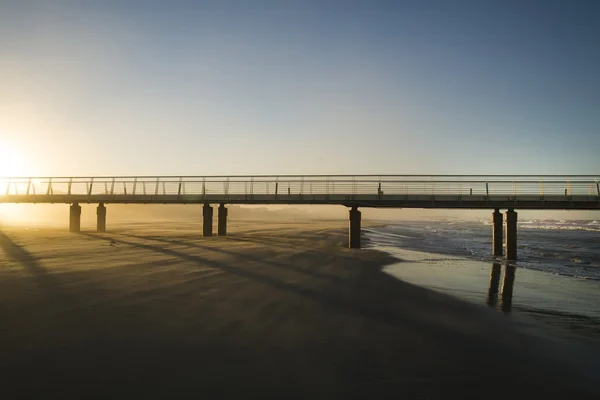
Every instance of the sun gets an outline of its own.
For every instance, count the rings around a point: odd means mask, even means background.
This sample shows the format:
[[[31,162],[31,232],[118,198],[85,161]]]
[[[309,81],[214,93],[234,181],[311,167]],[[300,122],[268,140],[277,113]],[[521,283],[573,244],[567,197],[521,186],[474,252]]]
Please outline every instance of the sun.
[[[14,177],[27,175],[27,165],[18,147],[8,143],[4,143],[0,142],[0,177]]]

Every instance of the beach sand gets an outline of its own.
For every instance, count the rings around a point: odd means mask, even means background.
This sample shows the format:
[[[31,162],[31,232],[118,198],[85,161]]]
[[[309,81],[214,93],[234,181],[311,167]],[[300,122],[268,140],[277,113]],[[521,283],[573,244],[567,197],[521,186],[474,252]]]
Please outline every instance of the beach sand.
[[[221,398],[268,396],[287,398],[437,398],[460,395],[466,398],[534,397],[567,395],[577,398],[595,398],[593,377],[584,377],[575,354],[561,343],[518,329],[518,324],[495,311],[401,281],[381,271],[384,266],[397,261],[377,250],[347,250],[346,222],[231,223],[228,237],[201,238],[198,224],[147,224],[123,225],[105,234],[69,234],[63,229],[31,229],[3,228],[0,232],[0,387],[1,398],[110,398],[115,397],[166,398],[172,397]]]

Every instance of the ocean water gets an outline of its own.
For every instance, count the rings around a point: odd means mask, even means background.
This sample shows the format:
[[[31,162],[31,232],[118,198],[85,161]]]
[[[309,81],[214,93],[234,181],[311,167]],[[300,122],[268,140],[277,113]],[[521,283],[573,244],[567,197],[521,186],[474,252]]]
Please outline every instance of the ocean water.
[[[533,220],[518,222],[518,260],[509,264],[492,256],[492,227],[490,221],[463,221],[435,220],[423,222],[400,222],[380,227],[364,229],[367,247],[374,247],[391,253],[402,261],[387,268],[387,272],[409,282],[454,295],[463,299],[495,308],[506,313],[517,311],[574,334],[600,340],[600,224],[596,221]]]
[[[600,281],[600,223],[596,221],[529,220],[518,223],[518,257],[517,266],[562,275]],[[483,261],[492,261],[492,229],[490,221],[458,221],[439,220],[423,222],[409,222],[366,230],[369,238],[378,244],[436,253],[460,256]]]

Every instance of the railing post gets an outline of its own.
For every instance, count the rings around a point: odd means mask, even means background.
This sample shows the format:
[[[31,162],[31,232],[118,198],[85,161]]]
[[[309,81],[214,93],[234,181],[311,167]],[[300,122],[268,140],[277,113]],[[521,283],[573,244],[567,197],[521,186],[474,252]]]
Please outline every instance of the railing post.
[[[88,190],[88,196],[91,196],[93,188],[94,180],[94,179],[92,176]]]
[[[114,193],[115,179],[117,179],[113,177],[111,183],[110,195],[113,195]]]
[[[137,182],[137,177],[135,177],[133,183],[132,195],[135,196],[136,192]]]
[[[31,178],[29,178],[28,181],[27,189],[26,194],[27,195],[29,195],[31,186]]]
[[[163,195],[166,195],[166,183],[164,180],[162,183]]]
[[[489,200],[489,185],[487,181],[486,182],[485,184],[486,188],[486,200]]]
[[[600,186],[598,181],[596,181],[596,184],[597,196],[600,197]]]
[[[155,196],[157,196],[159,191],[159,182],[160,178],[158,176],[156,179],[155,192]]]
[[[50,195],[52,192],[52,178],[49,178],[48,186],[46,195]]]
[[[178,185],[178,196],[182,195],[181,194],[182,188],[182,177],[180,177]]]

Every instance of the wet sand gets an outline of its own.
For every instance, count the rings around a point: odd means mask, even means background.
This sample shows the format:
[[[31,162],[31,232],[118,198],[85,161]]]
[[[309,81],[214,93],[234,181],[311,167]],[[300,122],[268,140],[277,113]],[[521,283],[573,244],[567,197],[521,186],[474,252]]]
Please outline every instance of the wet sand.
[[[5,227],[0,233],[0,386],[3,398],[61,398],[116,397],[165,398],[169,397],[222,398],[266,396],[293,398],[348,398],[371,397],[438,398],[456,395],[484,398],[561,395],[595,398],[593,377],[583,377],[574,352],[562,344],[520,329],[513,321],[492,310],[398,280],[382,271],[385,265],[398,261],[379,251],[346,249],[345,223],[282,224],[231,223],[229,237],[200,238],[199,225],[151,224],[125,226],[107,234],[85,233],[75,235],[56,229],[23,230]]]
[[[387,266],[385,270],[393,276],[410,283],[428,288],[479,304],[485,304],[504,313],[515,312],[520,319],[525,315],[543,324],[546,330],[551,330],[553,335],[565,336],[577,342],[584,341],[597,348],[596,356],[600,361],[600,310],[597,305],[600,294],[600,285],[598,281],[588,280],[520,267],[509,267],[503,260],[484,261],[469,259],[463,257],[373,245],[372,248],[386,251],[404,261]]]

